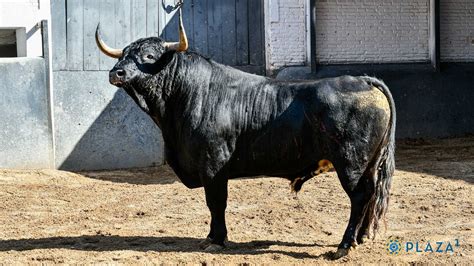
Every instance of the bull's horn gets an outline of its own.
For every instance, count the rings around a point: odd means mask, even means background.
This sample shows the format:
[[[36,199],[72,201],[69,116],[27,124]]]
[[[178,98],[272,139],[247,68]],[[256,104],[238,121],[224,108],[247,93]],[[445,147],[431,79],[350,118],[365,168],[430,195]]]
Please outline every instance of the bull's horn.
[[[182,18],[182,12],[180,7],[179,12],[179,42],[165,42],[164,47],[168,50],[175,50],[179,52],[185,51],[187,50],[189,46],[188,41],[185,30],[184,29]]]
[[[97,26],[95,34],[95,37],[96,43],[98,47],[104,54],[113,58],[119,58],[122,56],[123,52],[121,49],[117,49],[109,47],[106,43],[102,40],[100,30],[100,22]]]

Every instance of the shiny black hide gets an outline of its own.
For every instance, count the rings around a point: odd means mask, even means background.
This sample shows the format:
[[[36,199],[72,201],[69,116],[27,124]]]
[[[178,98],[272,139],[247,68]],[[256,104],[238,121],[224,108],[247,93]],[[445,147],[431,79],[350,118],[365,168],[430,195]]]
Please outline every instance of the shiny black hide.
[[[124,49],[124,54],[110,73],[111,83],[123,88],[160,128],[164,139],[166,160],[183,183],[190,188],[204,187],[212,218],[209,238],[211,243],[222,245],[226,235],[224,212],[227,198],[227,180],[240,177],[263,175],[284,177],[293,181],[302,177],[311,178],[320,160],[329,160],[334,167],[343,187],[351,199],[352,207],[349,225],[339,248],[346,251],[354,242],[361,242],[363,236],[370,234],[370,228],[377,229],[379,219],[385,213],[394,165],[395,106],[386,84],[374,78],[346,76],[335,78],[307,81],[281,81],[246,73],[217,63],[196,53],[165,51],[159,38],[140,39]],[[383,95],[384,102],[377,98],[377,93]],[[126,75],[118,75],[117,71],[125,71]]]

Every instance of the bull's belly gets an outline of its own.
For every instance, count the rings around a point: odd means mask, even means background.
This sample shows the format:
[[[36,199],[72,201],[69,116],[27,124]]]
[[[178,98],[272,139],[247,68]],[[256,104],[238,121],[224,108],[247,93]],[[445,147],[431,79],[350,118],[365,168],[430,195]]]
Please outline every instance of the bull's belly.
[[[297,162],[293,164],[289,164],[285,167],[281,167],[281,163],[277,163],[273,164],[273,167],[262,167],[261,165],[253,167],[248,167],[239,169],[238,174],[234,175],[231,175],[232,178],[247,177],[265,175],[265,176],[282,177],[289,178],[305,176],[306,175],[317,168],[317,163],[314,161],[306,161],[305,163]]]
[[[291,149],[279,149],[275,147],[269,148],[267,152],[258,153],[260,152],[257,150],[252,152],[246,157],[242,157],[232,162],[232,168],[235,173],[231,177],[243,177],[261,175],[284,177],[299,176],[306,174],[308,171],[312,171],[317,165],[318,161],[322,159],[317,150],[309,148],[310,146],[303,148],[294,147]]]
[[[305,117],[302,111],[296,110],[291,114],[283,115],[273,123],[267,125],[266,130],[253,135],[245,137],[241,139],[231,162],[232,169],[236,171],[238,176],[244,176],[265,175],[286,177],[292,175],[299,175],[308,169],[317,164],[321,153],[317,146],[322,140],[315,139],[314,128],[305,122]]]

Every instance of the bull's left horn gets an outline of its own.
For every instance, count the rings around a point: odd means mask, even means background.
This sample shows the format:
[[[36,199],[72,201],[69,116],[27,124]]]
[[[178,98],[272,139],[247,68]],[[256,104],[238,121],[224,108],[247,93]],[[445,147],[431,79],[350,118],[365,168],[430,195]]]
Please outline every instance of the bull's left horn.
[[[113,58],[119,58],[122,56],[123,52],[121,49],[117,49],[109,47],[106,43],[102,40],[100,30],[100,22],[97,26],[95,34],[95,37],[96,43],[98,47],[104,54]]]
[[[164,47],[168,50],[175,50],[179,52],[185,51],[187,50],[189,46],[188,41],[184,27],[182,19],[182,12],[180,7],[179,12],[179,42],[165,42]]]

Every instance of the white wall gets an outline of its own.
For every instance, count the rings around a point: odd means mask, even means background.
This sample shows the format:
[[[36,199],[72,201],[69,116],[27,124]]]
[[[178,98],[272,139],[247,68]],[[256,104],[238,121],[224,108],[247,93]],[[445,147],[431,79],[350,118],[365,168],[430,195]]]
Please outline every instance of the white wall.
[[[440,0],[440,31],[441,53],[441,60],[447,62],[453,61],[458,62],[474,62],[474,0]]]
[[[369,63],[424,62],[429,60],[429,0],[415,0],[411,1],[393,0],[350,0],[309,0],[316,1],[317,19],[316,32],[316,55],[318,63]],[[308,17],[309,1],[303,0],[267,0],[265,8],[266,46],[267,68],[271,71],[285,66],[304,65],[309,61],[308,46],[309,29],[307,23]]]
[[[265,17],[266,47],[267,67],[270,71],[284,66],[299,65],[305,65],[307,58],[306,53],[307,47],[306,34],[307,30],[306,25],[306,0],[269,0],[265,2]]]
[[[0,28],[10,28],[25,27],[27,35],[26,46],[26,56],[31,57],[42,56],[42,39],[40,27],[36,27],[37,23],[44,19],[50,19],[50,5],[49,0],[0,0]]]
[[[408,1],[404,0],[355,0],[351,1],[335,0],[317,0],[316,7],[316,54],[318,63],[390,63],[427,61],[429,57],[429,48],[428,44],[429,34],[429,0],[414,0]]]

